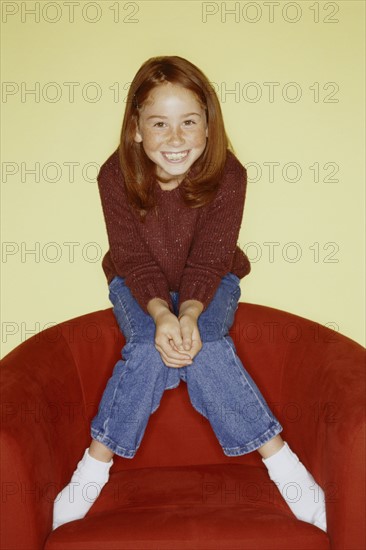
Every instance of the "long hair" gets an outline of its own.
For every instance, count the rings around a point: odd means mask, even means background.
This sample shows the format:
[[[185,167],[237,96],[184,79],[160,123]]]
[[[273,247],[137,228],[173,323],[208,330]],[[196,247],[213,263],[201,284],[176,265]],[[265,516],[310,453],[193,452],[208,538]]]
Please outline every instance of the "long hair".
[[[205,149],[201,155],[193,164],[180,184],[180,191],[186,206],[194,208],[208,204],[214,197],[218,189],[220,178],[223,172],[228,149],[234,152],[232,145],[226,134],[220,104],[213,87],[200,69],[184,58],[177,56],[160,56],[151,58],[144,62],[136,74],[129,89],[121,132],[119,148],[119,161],[124,178],[127,195],[130,205],[138,211],[141,221],[144,221],[147,211],[155,206],[156,170],[155,164],[149,159],[144,150],[142,144],[134,141],[135,134],[139,119],[139,112],[150,93],[154,88],[166,82],[179,85],[193,92],[206,113],[208,128],[208,136]]]

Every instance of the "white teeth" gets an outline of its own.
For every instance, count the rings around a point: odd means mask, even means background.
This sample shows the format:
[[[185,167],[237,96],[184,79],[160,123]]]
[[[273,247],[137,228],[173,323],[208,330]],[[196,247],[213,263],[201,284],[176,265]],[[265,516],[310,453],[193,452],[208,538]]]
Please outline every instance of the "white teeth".
[[[165,155],[168,159],[169,160],[179,160],[187,156],[188,152],[183,152],[185,153],[164,153],[164,157]]]

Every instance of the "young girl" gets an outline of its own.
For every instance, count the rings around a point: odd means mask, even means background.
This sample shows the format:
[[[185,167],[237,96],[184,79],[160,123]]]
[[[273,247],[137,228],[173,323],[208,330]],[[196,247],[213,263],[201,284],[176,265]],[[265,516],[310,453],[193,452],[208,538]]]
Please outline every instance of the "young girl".
[[[269,474],[296,517],[326,530],[324,492],[279,434],[283,428],[270,410],[259,390],[241,363],[228,332],[233,323],[240,296],[240,280],[251,271],[249,261],[237,244],[243,213],[246,189],[246,170],[236,158],[225,131],[219,101],[207,78],[195,65],[178,56],[150,58],[141,66],[130,86],[122,128],[120,146],[103,165],[97,178],[110,246],[103,263],[115,316],[126,341],[121,359],[117,362],[104,392],[98,411],[91,424],[91,440],[68,485],[55,497],[53,528],[85,516],[108,480],[113,454],[132,459],[140,445],[150,416],[159,406],[164,391],[178,386],[181,379],[186,383],[192,405],[209,421],[226,456],[236,456],[258,450]],[[83,498],[83,488],[90,483],[97,486],[95,498]],[[286,484],[296,485],[297,498],[286,489]]]

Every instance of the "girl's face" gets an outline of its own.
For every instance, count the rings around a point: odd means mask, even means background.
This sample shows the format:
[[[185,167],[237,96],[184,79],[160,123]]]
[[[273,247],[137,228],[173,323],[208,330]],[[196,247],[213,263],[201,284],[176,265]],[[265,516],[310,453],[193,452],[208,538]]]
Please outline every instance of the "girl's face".
[[[192,92],[184,87],[167,82],[158,86],[151,91],[146,101],[141,108],[138,127],[134,138],[136,142],[141,143],[147,156],[155,163],[157,176],[180,183],[192,165],[204,151],[208,134],[207,124],[205,111]]]

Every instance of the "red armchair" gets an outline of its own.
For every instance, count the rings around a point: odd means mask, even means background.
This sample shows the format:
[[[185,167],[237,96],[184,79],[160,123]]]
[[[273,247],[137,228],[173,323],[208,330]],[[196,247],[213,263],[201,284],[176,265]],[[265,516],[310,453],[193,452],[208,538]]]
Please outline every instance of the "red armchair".
[[[326,492],[328,533],[296,519],[286,505],[269,477],[258,453],[232,458],[224,455],[207,420],[194,410],[190,403],[185,383],[164,393],[160,407],[151,417],[140,448],[133,460],[115,457],[109,482],[85,518],[51,531],[53,501],[59,490],[67,484],[90,439],[89,427],[110,374],[120,355],[124,341],[110,308],[81,316],[48,329],[22,343],[2,360],[1,485],[2,489],[1,550],[129,550],[223,550],[228,549],[305,550],[309,549],[360,550],[365,547],[365,464],[364,379],[365,349],[354,341],[302,317],[260,305],[240,303],[231,332],[238,354],[284,427],[283,436]]]

